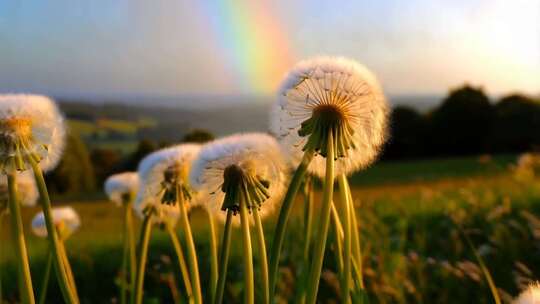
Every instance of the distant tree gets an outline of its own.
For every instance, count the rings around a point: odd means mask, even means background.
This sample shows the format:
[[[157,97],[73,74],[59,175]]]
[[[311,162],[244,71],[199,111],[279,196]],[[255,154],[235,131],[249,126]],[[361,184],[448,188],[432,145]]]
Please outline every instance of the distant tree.
[[[117,172],[122,158],[120,151],[109,149],[94,149],[91,154],[91,159],[94,167],[96,178],[96,182],[100,185],[102,185],[106,178],[113,173]]]
[[[194,129],[183,136],[182,142],[186,142],[203,143],[213,140],[215,137],[213,134],[206,130],[202,129]]]
[[[495,108],[496,122],[493,127],[492,138],[492,144],[496,152],[520,152],[530,150],[540,146],[540,117],[540,105],[531,98],[521,95],[514,94],[504,97],[496,104]]]
[[[487,147],[493,120],[493,108],[488,99],[481,88],[477,88],[466,85],[463,87],[453,90],[440,106],[433,111],[430,118],[431,124],[429,140],[433,146],[435,154],[442,155],[458,155],[482,153],[486,151]]]
[[[122,165],[120,171],[135,171],[141,159],[142,159],[149,154],[157,150],[156,144],[152,141],[147,139],[142,139],[139,143],[136,149],[126,160]]]
[[[66,146],[60,163],[56,170],[51,173],[48,177],[48,182],[51,188],[54,191],[61,193],[66,193],[89,192],[95,189],[95,180],[94,169],[86,146],[79,136],[74,132],[69,132],[66,139]]]
[[[411,107],[403,106],[398,106],[393,109],[390,119],[390,136],[384,151],[384,158],[412,158],[425,156],[426,152],[426,129],[427,125],[426,118]]]

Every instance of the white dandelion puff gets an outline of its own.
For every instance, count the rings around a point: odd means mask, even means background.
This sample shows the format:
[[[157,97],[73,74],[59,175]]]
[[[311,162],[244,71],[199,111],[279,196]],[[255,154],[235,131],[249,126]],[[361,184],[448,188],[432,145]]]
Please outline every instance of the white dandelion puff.
[[[327,148],[327,137],[331,131],[333,138],[333,144],[336,158],[335,175],[350,174],[367,166],[375,160],[386,138],[387,128],[388,105],[378,81],[368,69],[355,61],[343,58],[319,57],[299,62],[287,75],[280,88],[278,100],[272,110],[270,125],[272,131],[278,138],[287,154],[291,155],[293,165],[299,164],[305,150],[310,149],[317,153],[307,170],[322,178],[325,174],[325,159]]]
[[[31,207],[37,205],[38,193],[34,177],[30,172],[25,172],[18,175],[17,176],[18,200],[21,205],[27,207]],[[9,197],[9,192],[7,178],[5,175],[0,175],[0,213],[7,209]]]
[[[237,181],[241,179],[246,182],[245,187],[252,188],[245,191],[249,197],[248,208],[260,208],[261,217],[271,214],[282,197],[285,187],[287,169],[277,141],[269,135],[258,133],[246,133],[219,139],[204,145],[193,165],[190,178],[191,184],[198,192],[198,200],[208,204],[209,209],[214,213],[219,214],[222,220],[227,212],[218,212],[229,209],[237,213],[239,206],[239,201],[232,198],[232,201],[227,202],[227,188],[235,186],[228,185],[233,180]]]
[[[134,172],[125,172],[123,173],[115,174],[107,178],[104,184],[104,189],[110,200],[118,206],[131,201],[137,194],[139,186],[139,178],[138,173]]]
[[[40,168],[44,171],[49,171],[55,168],[61,157],[65,142],[65,132],[64,119],[56,105],[50,98],[38,95],[12,94],[8,95],[0,95],[0,168],[5,172],[12,169],[25,170],[29,168],[29,157],[40,163]]]
[[[528,288],[521,293],[513,302],[513,304],[540,304],[540,283],[538,282],[537,282],[533,284],[530,284]]]
[[[80,218],[76,211],[71,207],[61,207],[57,208],[52,208],[52,214],[53,222],[59,233],[62,238],[65,239],[78,230],[81,224]],[[32,231],[36,236],[44,238],[48,236],[45,220],[43,212],[40,212],[33,218],[32,223]]]
[[[150,206],[157,212],[159,218],[168,218],[175,223],[179,216],[179,210],[176,197],[178,188],[189,200],[191,193],[189,186],[189,172],[192,162],[200,150],[200,146],[196,144],[183,144],[163,149],[150,154],[141,161],[138,168],[138,172],[140,177],[140,186],[137,196],[135,207],[136,211],[140,214]]]

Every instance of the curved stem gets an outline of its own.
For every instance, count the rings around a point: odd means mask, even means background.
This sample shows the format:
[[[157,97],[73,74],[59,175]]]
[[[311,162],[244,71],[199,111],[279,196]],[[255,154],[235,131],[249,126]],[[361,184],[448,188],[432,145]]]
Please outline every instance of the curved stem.
[[[53,258],[51,253],[50,250],[47,254],[47,259],[43,280],[41,286],[40,292],[41,292],[39,299],[39,304],[45,304],[46,302],[47,294],[50,278],[50,274],[52,266]]]
[[[351,239],[352,241],[351,232],[351,212],[350,208],[349,197],[345,183],[347,178],[344,174],[340,174],[338,178],[338,182],[340,187],[340,197],[344,211],[343,222],[344,234],[343,263],[343,270],[341,280],[341,285],[342,295],[344,303],[350,302],[350,292],[351,264]]]
[[[202,304],[202,295],[201,290],[198,263],[195,245],[192,234],[190,224],[188,219],[187,212],[183,196],[179,194],[178,197],[179,197],[180,221],[182,228],[184,231],[186,239],[188,254],[188,260],[194,298],[194,302],[197,304]]]
[[[249,217],[248,211],[246,203],[243,199],[240,204],[240,210],[241,226],[243,242],[243,248],[244,272],[245,270],[244,277],[245,288],[244,293],[244,304],[254,304],[254,276],[252,256],[251,237],[250,238]]]
[[[233,212],[228,209],[227,213],[221,246],[221,249],[219,259],[219,275],[214,304],[220,304],[223,302],[223,298],[226,280],[227,273],[230,248],[232,229],[232,220]]]
[[[315,304],[318,291],[318,288],[324,259],[324,255],[330,220],[330,214],[332,202],[334,183],[334,155],[333,136],[332,132],[329,132],[328,137],[328,147],[326,159],[326,174],[323,192],[323,197],[319,224],[320,228],[315,244],[314,253],[309,275],[307,289],[307,294],[306,298],[308,304]]]
[[[260,256],[261,277],[262,287],[263,299],[262,303],[268,304],[270,300],[269,291],[268,265],[268,262],[264,234],[264,230],[260,216],[257,208],[252,208],[253,216],[255,221],[255,225],[257,238],[258,251]]]
[[[165,225],[168,233],[170,237],[177,256],[180,269],[187,295],[190,300],[193,296],[191,280],[190,281],[189,271],[187,267],[180,243],[178,237],[171,224],[166,221]]]
[[[136,284],[133,291],[131,299],[131,304],[141,304],[143,297],[143,291],[145,271],[147,259],[148,248],[152,227],[152,213],[145,216],[143,221],[138,247],[137,249],[138,253],[138,265],[136,279]]]
[[[19,279],[21,290],[21,299],[22,303],[35,303],[29,265],[22,220],[20,206],[18,199],[18,194],[16,173],[9,173],[7,176],[9,192],[9,197],[8,201],[12,227],[12,239],[16,254],[18,266]]]
[[[69,261],[65,247],[64,241],[60,238],[59,250],[60,254],[61,254],[66,272],[71,289],[72,290],[77,301],[77,302],[81,302],[80,301],[78,297],[76,285],[72,269],[70,265]]]
[[[344,237],[343,227],[334,203],[333,201],[331,204],[331,221],[333,228],[334,235],[336,246],[336,252],[335,254],[338,272],[342,274],[343,268],[343,235]]]
[[[214,303],[218,280],[218,257],[217,240],[214,222],[213,216],[212,215],[208,208],[205,208],[208,217],[209,227],[210,251],[211,256],[210,257],[210,265],[211,267],[209,297],[210,300],[209,303]]]
[[[356,213],[354,206],[354,202],[350,188],[350,186],[347,179],[345,179],[344,187],[347,192],[351,222],[351,226],[353,246],[353,255],[356,262],[357,268],[357,272],[358,279],[361,289],[365,289],[363,277],[363,263],[359,232],[359,228],[357,220]]]
[[[272,244],[269,268],[270,296],[273,298],[275,291],[277,279],[279,271],[279,264],[280,256],[288,221],[296,195],[301,185],[309,165],[314,156],[314,152],[310,150],[305,151],[305,152],[301,162],[294,173],[282,204]]]
[[[44,178],[41,169],[32,157],[28,157],[29,161],[32,167],[40,196],[40,200],[44,215],[47,231],[48,232],[47,237],[49,242],[49,246],[53,256],[53,264],[58,281],[59,286],[63,294],[64,300],[67,304],[79,303],[74,291],[70,287],[63,259],[61,257],[59,251],[59,239],[52,216],[51,205],[50,199]]]

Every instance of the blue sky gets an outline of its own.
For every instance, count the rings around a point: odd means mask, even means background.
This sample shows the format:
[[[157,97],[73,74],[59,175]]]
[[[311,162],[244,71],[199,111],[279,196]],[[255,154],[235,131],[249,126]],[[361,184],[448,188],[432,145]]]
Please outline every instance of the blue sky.
[[[214,95],[269,94],[226,79],[237,72],[220,54],[225,51],[208,30],[208,15],[195,0],[146,1],[110,0],[79,1],[71,0],[39,1],[0,1],[0,92],[27,91],[60,96],[163,96],[209,94]],[[267,3],[269,16],[279,25],[294,60],[321,54],[348,56],[361,62],[376,72],[388,95],[411,94],[443,94],[450,88],[467,82],[483,86],[490,94],[502,94],[517,91],[533,94],[540,94],[540,1],[536,0],[406,1],[302,1],[280,0]],[[243,26],[256,28],[256,23]],[[209,0],[207,7],[216,4]]]

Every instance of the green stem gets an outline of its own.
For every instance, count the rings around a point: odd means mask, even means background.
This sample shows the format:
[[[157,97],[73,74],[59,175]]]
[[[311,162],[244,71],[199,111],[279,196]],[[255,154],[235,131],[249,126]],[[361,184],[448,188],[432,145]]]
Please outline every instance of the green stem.
[[[257,208],[252,208],[253,215],[255,222],[258,250],[260,257],[261,276],[263,299],[262,303],[268,304],[270,300],[269,291],[268,265],[268,263],[264,233],[262,222]]]
[[[50,250],[47,254],[47,259],[43,280],[41,286],[40,292],[41,292],[39,299],[39,304],[45,304],[46,302],[48,288],[50,279],[50,275],[52,266],[53,258],[51,253]]]
[[[21,299],[22,303],[35,303],[29,265],[22,220],[20,206],[18,199],[18,194],[16,173],[9,173],[7,176],[9,192],[9,197],[8,201],[11,218],[12,228],[12,239],[17,259],[20,284]]]
[[[228,209],[225,223],[221,248],[219,259],[219,275],[214,304],[220,304],[223,302],[223,298],[226,280],[230,250],[231,237],[232,233],[232,221],[233,211],[229,210]]]
[[[177,256],[180,269],[181,273],[184,283],[187,295],[190,300],[193,296],[191,280],[190,279],[189,273],[180,243],[177,235],[171,224],[167,220],[165,224],[168,233],[170,237]]]
[[[132,201],[125,206],[126,210],[126,221],[127,235],[129,251],[128,256],[129,254],[129,264],[130,282],[129,287],[132,295],[136,283],[137,269],[137,263],[135,233],[133,225]]]
[[[124,207],[124,224],[123,245],[122,264],[121,269],[120,302],[122,304],[126,304],[127,300],[128,289],[128,285],[129,254],[130,256],[129,249],[129,242],[128,237],[129,231],[127,217],[131,211],[126,204]]]
[[[3,251],[4,246],[0,246],[0,304],[4,303],[3,302],[3,290],[2,286],[3,268],[2,269],[4,254],[3,256],[4,251],[4,249]],[[0,239],[2,238],[3,228],[3,221],[4,211],[2,210],[0,210]]]
[[[344,237],[343,227],[337,211],[333,202],[331,204],[331,221],[333,228],[334,235],[336,246],[336,254],[335,252],[337,266],[338,270],[338,273],[342,273],[343,269],[343,263],[344,265],[343,258],[343,235]]]
[[[344,304],[350,302],[350,296],[349,298],[350,291],[351,265],[351,256],[352,252],[351,245],[352,238],[351,233],[351,213],[349,200],[349,196],[347,192],[346,182],[347,178],[344,174],[340,174],[338,178],[338,182],[340,187],[340,198],[342,202],[342,206],[344,209],[343,223],[344,233],[344,242],[343,261],[344,259],[343,270],[341,280],[341,285],[343,300]]]
[[[148,247],[150,239],[152,227],[152,214],[145,215],[142,225],[141,232],[138,246],[137,250],[138,254],[138,263],[135,288],[132,294],[131,300],[131,304],[141,304],[143,299],[143,291],[145,272],[148,251]]]
[[[281,251],[283,244],[288,221],[292,210],[293,203],[307,171],[307,169],[315,153],[311,150],[306,150],[301,162],[294,173],[282,204],[273,240],[270,258],[269,276],[270,286],[270,294],[273,299],[275,291],[279,269],[279,263]]]
[[[244,304],[254,304],[254,276],[252,256],[252,250],[250,233],[249,222],[249,216],[248,211],[245,200],[243,198],[240,204],[240,211],[241,225],[243,241],[243,248],[244,272],[245,270],[244,277],[245,288],[244,293]]]
[[[47,236],[49,242],[49,246],[53,256],[53,264],[58,281],[59,286],[63,294],[64,300],[67,304],[71,304],[78,303],[75,293],[70,287],[64,263],[59,253],[59,239],[52,216],[51,205],[50,199],[44,178],[41,169],[32,157],[28,157],[33,170],[40,197],[41,206],[43,210],[46,226],[48,232]]]
[[[180,222],[185,234],[187,246],[188,254],[188,260],[191,277],[194,299],[195,304],[202,304],[202,295],[201,290],[198,263],[195,245],[188,217],[183,195],[178,195],[179,199],[180,218]],[[180,193],[180,190],[177,191]]]
[[[313,181],[309,181],[310,185],[309,184],[308,189],[305,194],[305,221],[304,238],[304,242],[303,255],[304,261],[309,261],[309,252],[312,235],[313,215],[314,211],[313,204],[314,200]]]
[[[357,274],[359,283],[361,288],[365,289],[364,281],[363,276],[363,264],[361,247],[360,240],[359,232],[359,228],[357,220],[356,213],[354,206],[354,202],[350,188],[350,186],[347,179],[345,179],[344,187],[347,192],[351,222],[352,230],[352,239],[354,247],[353,248],[353,255],[358,269]]]
[[[213,216],[208,208],[204,208],[208,217],[209,227],[210,249],[211,257],[210,263],[211,268],[210,281],[210,294],[209,299],[210,299],[209,303],[214,303],[218,280],[218,255],[217,240],[214,222]]]
[[[324,259],[324,255],[330,220],[330,214],[332,202],[334,183],[334,157],[333,136],[332,132],[329,132],[328,137],[328,148],[326,158],[326,174],[323,192],[323,197],[319,224],[320,228],[315,244],[315,248],[307,284],[307,294],[306,298],[308,304],[315,304],[316,300],[321,273]]]
[[[77,292],[76,283],[74,278],[72,269],[70,265],[69,261],[65,247],[64,241],[60,238],[59,251],[62,256],[66,272],[71,289],[72,290],[77,301],[78,302],[80,302]]]

